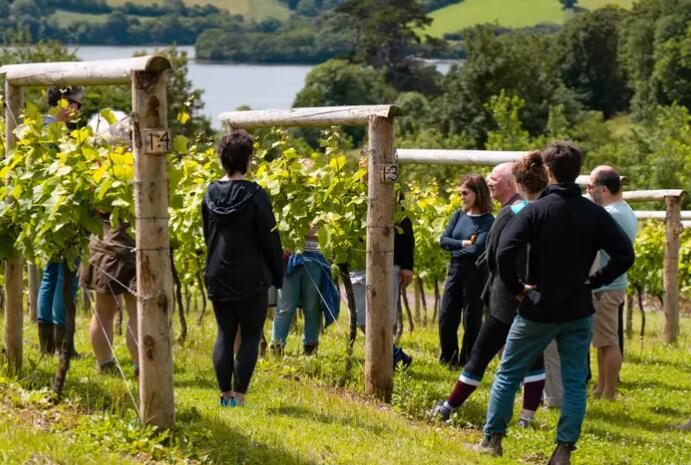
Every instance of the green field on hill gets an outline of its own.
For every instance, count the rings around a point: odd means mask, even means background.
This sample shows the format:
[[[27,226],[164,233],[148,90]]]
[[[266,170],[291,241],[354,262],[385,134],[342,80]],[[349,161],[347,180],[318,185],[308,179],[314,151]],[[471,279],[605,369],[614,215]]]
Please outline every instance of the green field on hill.
[[[465,0],[460,3],[454,4],[435,11],[430,14],[434,21],[425,32],[438,38],[446,33],[457,32],[464,28],[483,23],[497,23],[502,26],[509,27],[523,27],[532,26],[542,23],[562,24],[564,20],[571,12],[564,12],[559,0]],[[615,4],[627,8],[631,7],[633,0],[579,0],[578,5],[583,8],[594,9],[611,4]]]
[[[277,0],[184,0],[184,3],[189,6],[210,4],[233,13],[256,19],[262,19],[272,17],[279,19],[286,19],[290,14],[290,10],[282,3]],[[108,0],[108,4],[112,6],[121,6],[128,2],[144,5],[151,5],[162,2],[159,0]]]

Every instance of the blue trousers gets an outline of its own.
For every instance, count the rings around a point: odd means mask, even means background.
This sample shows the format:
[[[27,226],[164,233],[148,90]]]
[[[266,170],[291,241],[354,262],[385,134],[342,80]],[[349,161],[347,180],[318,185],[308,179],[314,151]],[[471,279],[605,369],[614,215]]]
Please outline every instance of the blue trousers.
[[[541,354],[552,340],[556,340],[561,361],[561,373],[564,390],[560,417],[557,430],[557,443],[575,443],[579,437],[586,410],[586,378],[588,369],[587,356],[592,336],[593,326],[592,316],[563,323],[540,323],[527,320],[519,315],[515,318],[509,333],[499,369],[492,385],[484,431],[487,436],[493,433],[504,434],[512,415],[515,396],[521,382],[530,369],[537,356]]]
[[[66,312],[63,288],[65,274],[69,271],[62,262],[49,262],[44,271],[38,294],[37,311],[37,318],[39,323],[49,324],[64,325]],[[72,290],[72,301],[76,298],[78,286],[77,271],[72,272],[73,283]]]
[[[278,292],[278,297],[276,313],[273,320],[272,341],[285,345],[290,328],[298,306],[302,307],[305,321],[304,325],[303,346],[318,342],[320,334],[322,313],[318,288],[321,281],[321,268],[319,264],[305,259],[305,264],[296,268],[289,274],[284,277],[282,288]]]

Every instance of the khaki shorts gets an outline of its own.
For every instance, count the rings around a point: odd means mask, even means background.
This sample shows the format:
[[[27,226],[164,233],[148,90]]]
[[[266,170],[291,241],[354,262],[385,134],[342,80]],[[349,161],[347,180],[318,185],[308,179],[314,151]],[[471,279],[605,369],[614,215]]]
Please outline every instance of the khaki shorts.
[[[128,225],[122,223],[118,229],[111,228],[109,223],[104,222],[103,240],[92,234],[89,246],[89,262],[82,276],[82,285],[88,289],[104,294],[111,294],[116,295],[125,293],[129,290],[136,291],[136,265],[135,242],[128,234]]]
[[[619,307],[624,302],[626,294],[626,289],[617,289],[597,292],[593,293],[593,304],[595,309],[594,322],[594,329],[592,341],[592,345],[597,348],[612,346],[618,346],[619,342],[618,329]]]

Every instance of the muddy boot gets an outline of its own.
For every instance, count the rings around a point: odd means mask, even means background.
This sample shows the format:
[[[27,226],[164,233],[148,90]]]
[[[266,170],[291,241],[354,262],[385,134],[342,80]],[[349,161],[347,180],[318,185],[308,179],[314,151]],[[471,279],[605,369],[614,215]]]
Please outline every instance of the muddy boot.
[[[54,354],[56,345],[55,346],[53,323],[44,323],[38,322],[38,332],[40,352],[43,354],[52,355]]]
[[[308,356],[316,355],[318,346],[318,342],[313,342],[315,343],[308,344],[303,346],[304,354]]]
[[[272,342],[270,345],[269,350],[271,354],[274,358],[279,358],[283,357],[284,351],[284,346],[278,342]]]
[[[471,449],[478,452],[495,456],[503,456],[503,451],[502,442],[504,434],[493,433],[489,436],[485,436],[479,445],[478,444],[471,446]]]
[[[54,325],[54,334],[55,348],[58,354],[60,354],[62,350],[66,335],[65,325]],[[68,349],[71,359],[79,359],[80,355],[76,351],[72,342]]]
[[[571,463],[570,458],[571,452],[574,448],[573,444],[567,443],[558,443],[558,444],[546,465],[570,465]]]

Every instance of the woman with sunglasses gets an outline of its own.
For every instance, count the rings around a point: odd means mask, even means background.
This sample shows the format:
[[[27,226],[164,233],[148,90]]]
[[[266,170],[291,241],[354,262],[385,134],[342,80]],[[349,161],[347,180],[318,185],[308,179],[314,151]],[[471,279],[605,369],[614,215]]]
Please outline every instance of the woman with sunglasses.
[[[482,273],[475,263],[484,250],[487,236],[494,219],[491,213],[491,200],[488,187],[483,176],[478,174],[472,174],[464,177],[461,183],[460,190],[463,207],[455,213],[440,239],[441,248],[450,252],[452,257],[449,265],[447,279],[444,289],[439,317],[439,331],[441,350],[440,363],[455,366],[463,366],[468,362],[470,353],[482,323],[482,310],[481,294],[485,281]],[[460,352],[458,346],[458,328],[463,319],[464,334]]]

